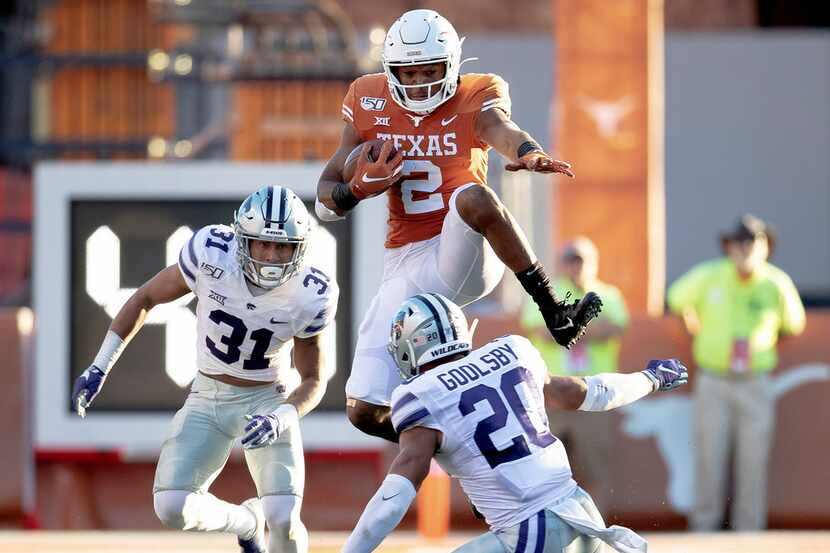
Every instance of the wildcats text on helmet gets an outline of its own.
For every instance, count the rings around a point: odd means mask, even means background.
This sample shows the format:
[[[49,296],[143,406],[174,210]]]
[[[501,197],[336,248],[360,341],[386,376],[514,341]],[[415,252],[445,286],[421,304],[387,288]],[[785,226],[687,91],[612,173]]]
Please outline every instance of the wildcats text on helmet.
[[[471,348],[468,344],[449,344],[449,345],[433,349],[430,353],[433,358],[443,357],[453,352],[458,351],[467,351]]]

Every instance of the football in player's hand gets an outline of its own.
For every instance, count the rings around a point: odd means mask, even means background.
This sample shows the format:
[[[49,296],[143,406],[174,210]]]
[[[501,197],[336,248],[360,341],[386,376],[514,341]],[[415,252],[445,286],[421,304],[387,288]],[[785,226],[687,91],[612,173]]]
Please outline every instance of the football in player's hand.
[[[369,160],[373,162],[377,161],[380,155],[383,145],[385,141],[378,139],[374,139],[360,144],[353,149],[346,159],[342,172],[343,181],[348,183],[352,180],[358,164],[358,157],[364,144],[369,143],[371,147],[368,153]],[[391,159],[397,154],[397,150],[393,146],[388,155],[387,160]]]

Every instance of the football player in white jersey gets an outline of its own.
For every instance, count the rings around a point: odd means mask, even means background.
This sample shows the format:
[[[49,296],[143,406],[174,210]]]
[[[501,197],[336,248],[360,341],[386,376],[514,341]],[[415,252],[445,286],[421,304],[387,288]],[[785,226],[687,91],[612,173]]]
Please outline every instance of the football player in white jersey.
[[[151,308],[191,293],[196,295],[198,370],[186,402],[173,419],[171,431],[162,448],[154,481],[155,512],[166,526],[184,530],[229,532],[237,535],[243,553],[305,553],[308,549],[308,534],[299,517],[304,483],[303,452],[298,421],[321,401],[330,375],[322,352],[323,334],[336,313],[338,285],[320,270],[303,263],[312,221],[302,201],[288,188],[266,185],[246,198],[234,216],[233,227],[212,224],[197,231],[181,251],[178,263],[162,270],[135,292],[115,317],[92,365],[77,379],[73,391],[73,405],[82,418],[123,350],[142,325]],[[207,491],[224,466],[235,440],[240,437],[258,496],[237,505],[224,502]],[[292,359],[301,383],[288,394],[282,380],[292,366]],[[266,520],[271,534],[266,546],[264,530]]]
[[[646,552],[646,541],[626,527],[606,527],[590,496],[573,481],[564,445],[549,432],[544,405],[546,401],[568,410],[606,411],[635,401],[654,391],[673,389],[687,382],[687,369],[675,359],[651,361],[645,370],[629,374],[606,373],[583,378],[550,376],[538,351],[524,337],[513,335],[502,336],[473,351],[470,331],[459,307],[437,293],[423,293],[406,300],[393,320],[389,349],[405,381],[392,393],[392,422],[400,436],[400,450],[379,490],[370,501],[344,547],[343,553],[365,553],[374,550],[403,518],[434,457],[446,472],[458,480],[474,507],[483,515],[491,531],[458,548],[460,553],[571,553],[600,550],[603,541],[623,553]]]

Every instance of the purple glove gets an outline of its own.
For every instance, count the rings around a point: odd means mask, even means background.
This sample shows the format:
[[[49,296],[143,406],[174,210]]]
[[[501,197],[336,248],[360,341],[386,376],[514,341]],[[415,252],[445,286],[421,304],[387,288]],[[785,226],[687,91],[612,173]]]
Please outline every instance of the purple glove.
[[[72,407],[81,418],[85,417],[87,407],[90,405],[99,392],[107,375],[100,369],[93,364],[76,379],[73,387],[72,398]]]
[[[654,391],[670,391],[688,382],[688,372],[685,366],[677,359],[663,359],[661,360],[651,360],[643,372],[652,382],[654,387]]]

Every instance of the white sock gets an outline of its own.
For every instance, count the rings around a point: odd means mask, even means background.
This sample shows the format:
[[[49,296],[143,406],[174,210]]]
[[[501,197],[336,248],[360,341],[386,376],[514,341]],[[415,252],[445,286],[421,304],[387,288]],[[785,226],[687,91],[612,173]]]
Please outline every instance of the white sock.
[[[270,495],[262,498],[262,504],[269,530],[270,530],[268,547],[269,553],[308,553],[308,532],[300,518],[300,511],[302,503],[302,498],[294,495]]]
[[[250,510],[245,507],[223,501],[208,493],[198,493],[185,490],[167,490],[154,493],[154,506],[156,514],[163,524],[169,527],[186,531],[225,532],[232,533],[244,539],[251,538],[256,528],[256,518]]]

